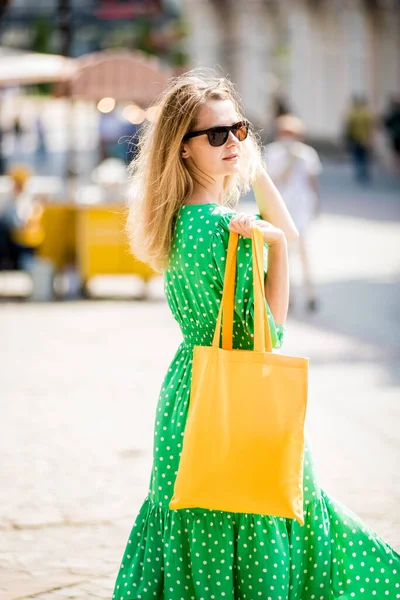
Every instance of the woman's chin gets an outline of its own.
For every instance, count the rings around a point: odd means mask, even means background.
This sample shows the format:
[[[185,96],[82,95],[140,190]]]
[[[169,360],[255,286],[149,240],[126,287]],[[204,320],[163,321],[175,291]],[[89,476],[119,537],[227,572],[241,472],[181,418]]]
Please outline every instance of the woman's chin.
[[[236,161],[231,163],[227,161],[227,163],[228,164],[224,165],[224,174],[227,175],[232,175],[238,173],[240,168],[239,161]]]

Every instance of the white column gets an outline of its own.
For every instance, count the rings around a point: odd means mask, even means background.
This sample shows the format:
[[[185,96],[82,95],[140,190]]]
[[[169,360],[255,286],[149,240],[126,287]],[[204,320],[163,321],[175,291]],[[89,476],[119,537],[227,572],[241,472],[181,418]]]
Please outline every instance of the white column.
[[[379,52],[378,67],[377,90],[377,106],[378,110],[382,111],[386,108],[386,104],[389,96],[399,95],[400,85],[400,16],[399,11],[395,9],[391,9],[383,12],[381,24],[380,34],[378,42]]]
[[[219,64],[220,58],[220,45],[221,33],[216,15],[214,6],[207,0],[182,0],[182,7],[189,29],[189,34],[187,40],[187,46],[189,57],[190,68],[201,67],[215,68]]]
[[[269,109],[269,98],[271,91],[270,39],[271,35],[270,21],[268,19],[268,13],[263,4],[262,0],[249,0],[245,3],[241,3],[242,8],[238,16],[239,20],[237,31],[239,35],[237,51],[236,78],[237,88],[240,94],[249,117],[258,124],[265,126],[270,118]]]

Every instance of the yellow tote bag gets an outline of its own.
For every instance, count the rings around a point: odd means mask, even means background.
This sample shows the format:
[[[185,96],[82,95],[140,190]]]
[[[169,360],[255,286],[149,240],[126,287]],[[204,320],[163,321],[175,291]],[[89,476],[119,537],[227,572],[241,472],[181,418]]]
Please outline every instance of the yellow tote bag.
[[[304,430],[308,385],[308,358],[273,354],[264,293],[263,248],[263,234],[256,225],[252,232],[253,252],[254,320],[254,350],[232,350],[234,296],[238,235],[230,232],[223,294],[212,346],[195,346],[194,351],[190,404],[179,467],[172,499],[169,505],[171,509],[198,508],[294,518],[303,526],[303,474]],[[221,322],[222,326],[222,349],[220,345]]]

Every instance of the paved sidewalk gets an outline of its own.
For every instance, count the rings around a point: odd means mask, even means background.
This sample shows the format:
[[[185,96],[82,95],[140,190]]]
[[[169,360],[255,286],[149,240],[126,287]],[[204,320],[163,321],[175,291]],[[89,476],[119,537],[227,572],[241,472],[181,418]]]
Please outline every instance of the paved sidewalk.
[[[151,463],[152,421],[162,376],[180,340],[179,332],[163,303],[88,302],[71,304],[3,306],[0,323],[1,337],[6,336],[9,351],[2,361],[1,390],[7,389],[7,403],[1,426],[0,503],[1,528],[0,545],[0,598],[9,599],[38,597],[42,600],[53,598],[109,598],[112,585],[135,514],[146,492]],[[399,385],[388,378],[396,358],[386,346],[368,345],[345,336],[294,322],[290,324],[286,352],[303,352],[311,357],[310,403],[308,429],[323,487],[351,507],[390,542],[400,549],[398,450]]]

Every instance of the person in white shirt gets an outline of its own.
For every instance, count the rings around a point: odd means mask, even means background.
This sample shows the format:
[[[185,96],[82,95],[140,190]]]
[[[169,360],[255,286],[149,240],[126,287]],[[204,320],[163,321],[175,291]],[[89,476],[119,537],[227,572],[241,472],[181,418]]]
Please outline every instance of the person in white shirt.
[[[299,252],[303,273],[303,279],[307,301],[307,308],[311,311],[316,311],[318,307],[317,299],[311,273],[309,257],[306,242],[306,233],[312,219],[319,214],[320,206],[318,183],[318,176],[322,169],[321,162],[317,153],[314,149],[301,141],[304,133],[304,126],[300,119],[292,115],[282,115],[276,120],[277,132],[277,140],[264,147],[263,156],[269,174],[282,196],[299,232],[299,238],[291,247],[291,255],[295,249]],[[293,307],[293,299],[290,303]]]

